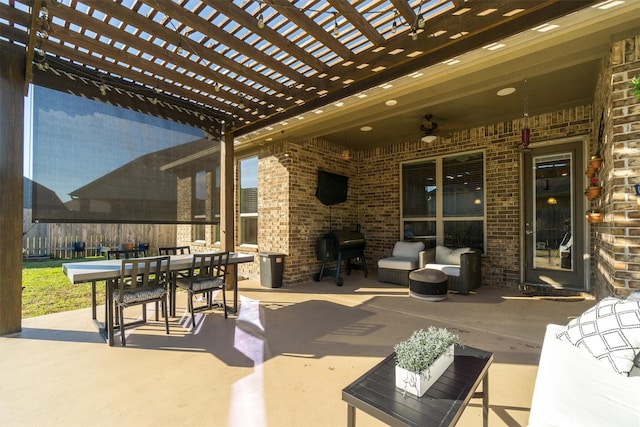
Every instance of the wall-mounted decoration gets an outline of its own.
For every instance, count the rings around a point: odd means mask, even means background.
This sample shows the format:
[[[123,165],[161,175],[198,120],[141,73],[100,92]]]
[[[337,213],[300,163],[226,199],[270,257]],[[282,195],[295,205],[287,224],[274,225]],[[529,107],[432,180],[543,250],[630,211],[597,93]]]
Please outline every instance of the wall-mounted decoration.
[[[636,98],[636,99],[640,101],[640,74],[639,74],[632,78],[631,83],[631,92]]]
[[[587,221],[590,223],[599,223],[603,221],[603,214],[599,208],[592,208],[587,211],[586,214]]]
[[[585,190],[585,194],[589,200],[593,200],[598,197],[600,196],[602,188],[599,183],[597,178],[596,177],[592,177],[591,179],[590,177],[590,184],[586,191]]]

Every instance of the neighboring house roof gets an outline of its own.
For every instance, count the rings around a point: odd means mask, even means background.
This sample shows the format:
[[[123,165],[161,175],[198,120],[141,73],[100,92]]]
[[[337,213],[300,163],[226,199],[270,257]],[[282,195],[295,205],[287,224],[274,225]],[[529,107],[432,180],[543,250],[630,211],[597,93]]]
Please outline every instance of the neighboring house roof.
[[[81,187],[70,193],[72,198],[77,199],[109,200],[114,199],[137,200],[143,199],[172,201],[176,199],[176,181],[178,176],[189,172],[191,173],[211,165],[212,157],[211,148],[218,142],[213,142],[206,139],[200,139],[185,144],[144,155]],[[166,167],[174,163],[184,160],[179,167]],[[198,153],[209,152],[208,156],[198,156]]]

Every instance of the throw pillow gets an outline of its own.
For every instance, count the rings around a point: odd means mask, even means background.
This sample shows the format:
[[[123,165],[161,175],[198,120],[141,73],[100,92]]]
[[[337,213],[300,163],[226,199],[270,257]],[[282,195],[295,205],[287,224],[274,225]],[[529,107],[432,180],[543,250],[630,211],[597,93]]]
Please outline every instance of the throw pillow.
[[[607,297],[583,313],[577,318],[570,321],[562,331],[557,334],[557,338],[570,343],[578,348],[588,352],[594,357],[611,367],[616,372],[623,375],[628,375],[634,364],[634,359],[640,348],[640,302],[624,300],[611,297]]]

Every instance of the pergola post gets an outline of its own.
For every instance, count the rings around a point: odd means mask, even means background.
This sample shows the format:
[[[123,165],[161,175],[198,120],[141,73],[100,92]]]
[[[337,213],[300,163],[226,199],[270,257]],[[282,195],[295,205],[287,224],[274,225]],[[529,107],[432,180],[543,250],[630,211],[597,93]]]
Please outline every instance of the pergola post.
[[[234,217],[235,213],[234,190],[234,137],[233,132],[224,132],[224,139],[221,144],[221,189],[220,202],[221,210],[220,225],[221,235],[220,240],[221,250],[226,251],[233,251],[235,247],[235,226]],[[237,277],[236,271],[237,265],[229,265],[228,279]],[[227,289],[233,289],[236,285],[235,280],[227,280]]]
[[[23,144],[25,73],[26,55],[22,52],[1,48],[0,53],[0,335],[21,332],[22,290],[22,229],[23,207]]]

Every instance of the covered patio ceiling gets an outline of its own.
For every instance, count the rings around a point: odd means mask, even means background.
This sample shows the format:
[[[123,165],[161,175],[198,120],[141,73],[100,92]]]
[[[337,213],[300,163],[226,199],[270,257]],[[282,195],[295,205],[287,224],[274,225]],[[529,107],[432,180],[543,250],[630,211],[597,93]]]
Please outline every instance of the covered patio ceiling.
[[[226,131],[254,142],[256,134],[351,96],[479,49],[598,3],[590,0],[557,1],[485,0],[371,0],[367,1],[319,0],[290,1],[286,0],[113,0],[0,0],[0,48],[24,49],[27,53],[26,77],[28,82],[200,127],[216,138]],[[335,127],[327,133],[347,145],[352,142]],[[405,108],[403,114],[414,116],[421,105],[415,100],[412,109]],[[372,141],[353,138],[353,148],[361,148]]]

